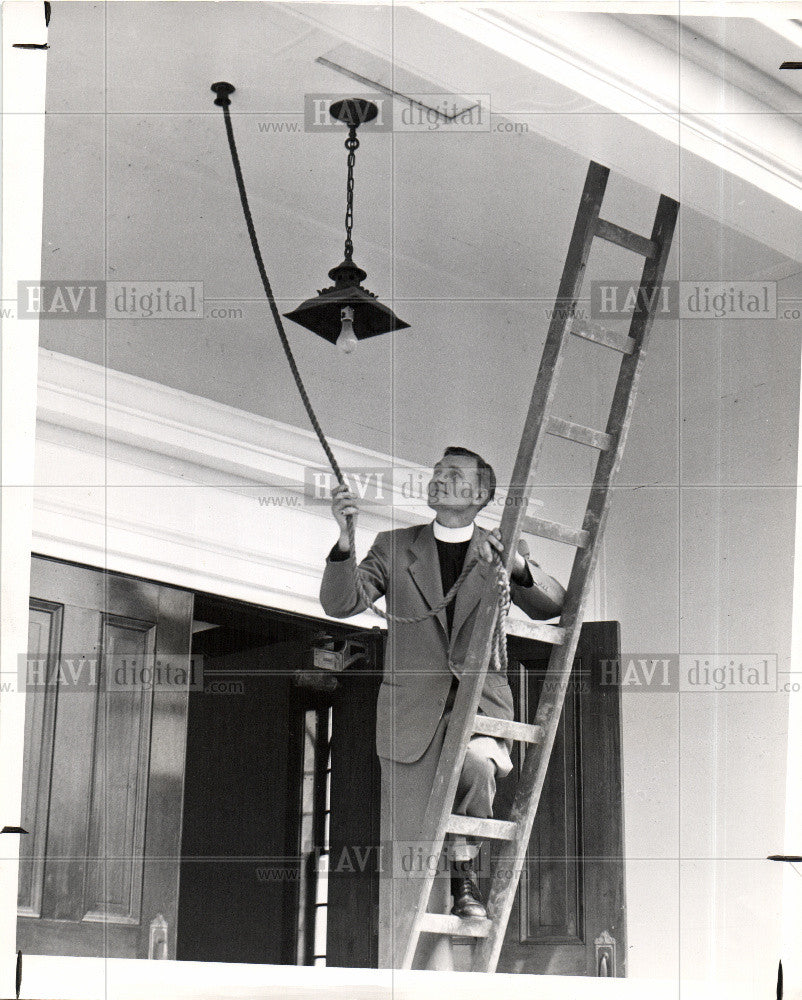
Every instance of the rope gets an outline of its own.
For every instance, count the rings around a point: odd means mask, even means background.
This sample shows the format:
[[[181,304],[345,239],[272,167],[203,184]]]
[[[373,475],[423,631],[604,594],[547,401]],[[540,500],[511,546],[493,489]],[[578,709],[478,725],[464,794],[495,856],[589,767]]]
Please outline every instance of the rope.
[[[339,465],[319,422],[307,392],[286,334],[262,257],[248,200],[229,110],[230,99],[219,92],[215,103],[222,107],[230,151],[244,216],[256,264],[284,352],[307,415],[340,486],[348,486]],[[408,617],[394,615],[379,608],[371,600],[355,557],[356,550],[354,516],[347,514],[346,521],[350,550],[349,557],[353,565],[355,585],[359,600],[384,620],[398,624],[417,624],[437,615],[455,600],[458,590],[479,559],[467,560],[458,578],[440,603],[421,615]],[[510,604],[509,579],[499,555],[494,550],[499,591],[499,608],[492,640],[492,659],[495,670],[506,670],[506,619]]]

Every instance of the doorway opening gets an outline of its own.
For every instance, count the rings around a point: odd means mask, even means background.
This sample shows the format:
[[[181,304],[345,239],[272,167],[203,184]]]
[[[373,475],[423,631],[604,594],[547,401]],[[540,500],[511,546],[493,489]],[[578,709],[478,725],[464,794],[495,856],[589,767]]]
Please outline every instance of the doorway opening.
[[[367,779],[379,769],[373,746],[376,676],[373,661],[352,664],[343,676],[315,668],[314,650],[338,644],[359,630],[210,595],[195,594],[191,653],[195,670],[202,670],[203,685],[189,694],[176,957],[181,960],[317,965],[371,964],[371,954],[343,953],[343,939],[329,925],[328,914],[333,902],[338,924],[355,922],[365,941],[373,939],[372,910],[338,894],[337,873],[329,871],[332,837],[339,843],[355,819],[378,845],[379,833],[364,793],[349,780],[353,769]],[[370,738],[354,736],[350,720],[356,709]]]

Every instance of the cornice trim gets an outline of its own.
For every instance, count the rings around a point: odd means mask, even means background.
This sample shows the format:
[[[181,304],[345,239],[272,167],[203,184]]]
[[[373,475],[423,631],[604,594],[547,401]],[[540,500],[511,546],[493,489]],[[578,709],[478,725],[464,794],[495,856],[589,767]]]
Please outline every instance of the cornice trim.
[[[679,23],[679,51],[634,30],[612,15],[568,13],[558,18],[545,15],[534,24],[489,5],[428,2],[414,5],[418,12],[489,47],[651,131],[685,151],[689,151],[738,176],[797,209],[802,209],[802,127],[798,123],[799,115],[778,112],[761,94],[728,85],[728,107],[721,106],[721,78],[688,55],[682,44],[682,33],[689,31]],[[682,53],[681,86],[678,71],[678,51]]]

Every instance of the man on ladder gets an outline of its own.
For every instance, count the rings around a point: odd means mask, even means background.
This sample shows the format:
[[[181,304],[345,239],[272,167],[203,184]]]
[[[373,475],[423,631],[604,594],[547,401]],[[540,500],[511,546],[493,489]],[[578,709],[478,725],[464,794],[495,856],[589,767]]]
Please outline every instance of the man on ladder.
[[[495,496],[495,478],[492,467],[476,453],[463,448],[448,448],[434,468],[427,499],[436,516],[432,523],[380,533],[359,568],[371,602],[386,595],[388,611],[402,622],[390,621],[385,669],[377,706],[377,749],[382,765],[382,830],[391,833],[393,862],[386,874],[392,883],[383,886],[382,920],[394,920],[395,880],[419,876],[428,864],[442,870],[440,851],[434,853],[419,841],[421,828],[487,572],[503,547],[497,528],[491,533],[474,524],[475,517]],[[454,803],[454,814],[490,819],[497,778],[511,772],[510,741],[480,734],[469,741]],[[367,605],[357,594],[346,517],[358,515],[357,500],[346,487],[334,490],[332,509],[340,529],[340,539],[328,555],[319,597],[326,614],[343,619],[363,611]],[[437,879],[429,900],[429,911],[448,913],[450,873],[454,915],[465,918],[486,917],[473,866],[479,843],[452,834],[448,852],[450,863]],[[565,592],[560,584],[516,551],[510,579],[510,598],[533,619],[545,620],[560,614]],[[511,689],[503,672],[488,671],[479,703],[479,713],[510,720],[514,718]],[[449,936],[422,939],[413,966],[447,970],[453,967]],[[466,571],[454,599],[444,606],[444,597]]]

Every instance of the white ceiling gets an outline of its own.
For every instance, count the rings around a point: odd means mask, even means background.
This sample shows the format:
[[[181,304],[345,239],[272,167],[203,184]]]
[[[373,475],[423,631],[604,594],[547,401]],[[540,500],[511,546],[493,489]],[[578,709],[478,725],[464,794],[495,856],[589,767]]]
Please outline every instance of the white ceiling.
[[[365,89],[316,62],[317,57],[369,37],[369,55],[416,75],[414,38],[429,39],[433,26],[420,12],[385,6],[125,2],[117,3],[54,3],[49,35],[43,279],[202,280],[207,304],[241,307],[243,319],[190,321],[43,322],[42,345],[292,424],[307,426],[263,298],[241,213],[222,122],[208,86],[221,78],[236,84],[232,110],[245,177],[268,271],[284,312],[329,283],[326,273],[342,256],[345,167],[341,135],[260,131],[260,125],[301,122],[305,92],[355,93]],[[412,326],[410,330],[372,340],[348,358],[290,321],[287,329],[323,423],[330,435],[414,461],[429,462],[446,443],[467,442],[509,469],[548,324],[544,312],[555,293],[588,162],[619,125],[618,117],[599,114],[587,100],[565,107],[583,114],[564,118],[573,148],[542,138],[533,126],[527,134],[365,133],[356,161],[355,259],[369,273],[365,284]],[[798,262],[718,221],[736,217],[743,188],[721,173],[717,199],[708,216],[685,207],[669,272],[686,278],[781,279],[780,293],[801,295]],[[677,330],[657,330],[641,437],[630,459],[632,474],[657,481],[674,476],[675,441],[664,429],[677,416]],[[522,107],[541,84],[536,73],[453,32],[441,50],[442,71],[431,87],[471,91],[501,93],[509,120],[528,121],[509,96],[518,93]],[[795,378],[799,349],[795,330],[772,331],[771,347],[756,329],[731,343],[734,379],[749,378],[755,366]],[[603,215],[648,233],[659,193],[614,173]],[[587,423],[599,418],[602,386],[595,379],[589,391],[565,391],[562,414]],[[612,247],[591,261],[599,277],[636,277],[636,263]],[[710,330],[686,341],[683,379],[709,367]],[[790,208],[775,204],[777,231],[798,223]],[[578,348],[566,372],[577,374],[584,356]],[[676,157],[678,176],[693,157]],[[637,160],[637,142],[623,155]]]

